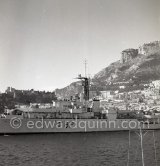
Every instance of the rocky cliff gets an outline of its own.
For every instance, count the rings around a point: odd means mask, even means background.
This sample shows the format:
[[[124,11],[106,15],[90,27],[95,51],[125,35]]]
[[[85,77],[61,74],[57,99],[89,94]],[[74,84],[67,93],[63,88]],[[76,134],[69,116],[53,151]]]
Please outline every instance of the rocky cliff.
[[[138,56],[138,49],[135,49],[131,48],[129,49],[123,50],[121,54],[122,54],[121,57],[121,61],[122,63],[126,63],[126,62],[130,61]]]
[[[140,88],[139,85],[143,82],[148,82],[154,80],[160,79],[160,41],[155,41],[157,42],[152,42],[145,44],[144,44],[137,49],[127,49],[122,51],[120,60],[115,62],[111,64],[107,67],[103,69],[94,76],[92,80],[91,79],[92,83],[91,89],[94,90],[101,90],[112,89],[114,86],[114,90],[115,89],[119,87],[113,85],[118,84],[124,85],[129,84],[129,86],[139,86],[136,88]],[[80,92],[82,90],[81,87],[80,82],[76,82],[62,89],[56,90],[56,94],[60,96],[66,97]]]
[[[95,75],[93,79],[102,82],[110,83],[113,82],[117,82],[117,81],[121,82],[138,79],[146,80],[159,79],[160,77],[159,73],[160,69],[160,41],[155,41],[157,42],[152,42],[145,44],[144,44],[137,49],[127,49],[121,52],[121,61],[118,61],[113,63]]]
[[[155,42],[146,43],[139,47],[138,52],[139,54],[148,55],[156,53],[158,51],[160,51],[160,41],[153,41]]]
[[[55,91],[55,95],[58,97],[56,98],[65,99],[70,99],[71,96],[75,96],[75,95],[80,93],[82,90],[81,82],[77,81],[79,82],[74,82],[72,83],[68,86],[62,89],[56,89]]]
[[[93,81],[96,81],[98,85],[99,84],[102,82],[103,82],[103,84],[107,85],[111,84],[115,82],[124,82],[133,81],[135,80],[140,82],[143,81],[151,80],[160,79],[160,51],[159,51],[155,53],[147,56],[140,54],[135,58],[131,60],[124,63],[122,63],[119,61],[112,64],[107,67],[98,73],[94,76]]]

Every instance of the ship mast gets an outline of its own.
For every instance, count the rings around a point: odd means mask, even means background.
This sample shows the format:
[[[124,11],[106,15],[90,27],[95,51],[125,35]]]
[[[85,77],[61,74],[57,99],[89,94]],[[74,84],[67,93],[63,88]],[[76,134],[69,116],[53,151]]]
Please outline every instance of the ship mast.
[[[85,67],[85,77],[87,77],[87,60],[85,58],[85,63],[84,61]]]
[[[83,77],[82,78],[81,74],[77,76],[79,77],[76,79],[80,79],[82,82],[83,89],[84,97],[83,97],[86,103],[89,99],[89,78],[87,76],[87,62],[86,58],[84,62],[85,66],[85,76]]]
[[[82,77],[80,74],[77,79],[83,80],[82,81],[82,83],[84,95],[84,100],[87,101],[89,100],[89,79],[86,77]]]

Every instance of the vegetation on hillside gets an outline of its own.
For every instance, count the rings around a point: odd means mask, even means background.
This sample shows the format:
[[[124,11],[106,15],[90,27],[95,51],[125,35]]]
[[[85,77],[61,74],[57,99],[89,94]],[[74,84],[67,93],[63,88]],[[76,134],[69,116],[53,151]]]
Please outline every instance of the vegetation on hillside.
[[[20,90],[16,90],[13,92],[4,93],[0,94],[0,112],[3,112],[5,107],[9,109],[13,109],[14,108],[16,104],[20,104],[29,105],[31,103],[52,103],[52,100],[56,100],[56,97],[54,92],[37,91],[25,91],[25,92]]]
[[[160,51],[157,51],[157,52],[153,54],[147,55],[138,54],[138,56],[131,61],[123,63],[122,64],[119,60],[113,63],[96,74],[95,75],[91,81],[91,85],[90,90],[95,91],[112,90],[129,91],[132,90],[142,90],[144,86],[142,85],[148,83],[154,80],[156,80],[160,79]],[[71,85],[66,87],[62,89],[58,89],[57,94],[59,94],[59,96],[63,96],[64,98],[70,95],[74,95],[74,94],[79,92],[80,93],[82,89],[80,87],[81,85],[76,83],[72,83]],[[121,90],[119,88],[120,85],[125,85],[125,89],[121,89]],[[73,88],[68,88],[71,87]]]

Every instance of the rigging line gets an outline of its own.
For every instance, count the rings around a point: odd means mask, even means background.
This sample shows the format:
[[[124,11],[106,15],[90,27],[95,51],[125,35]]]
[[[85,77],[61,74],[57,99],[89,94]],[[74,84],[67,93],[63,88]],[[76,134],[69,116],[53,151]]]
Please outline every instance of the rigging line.
[[[135,132],[140,138],[140,134],[136,131]]]
[[[141,144],[141,148],[142,162],[142,166],[145,166],[144,159],[143,146],[143,139],[142,128],[140,126],[140,132]]]
[[[146,132],[143,134],[143,138],[148,132],[149,131],[144,131]]]
[[[136,149],[135,154],[134,165],[136,165],[136,162],[138,150],[139,145],[138,143]],[[138,139],[139,141],[139,136]]]
[[[155,161],[156,165],[157,166],[157,157],[156,153],[157,155],[156,146],[155,133],[153,129],[153,133],[154,143],[155,157]]]
[[[129,139],[128,148],[128,155],[127,166],[129,166],[130,154],[130,129],[129,131],[129,136],[128,141]]]
[[[134,165],[136,165],[136,161],[138,152],[138,148],[140,143],[136,145],[138,146],[137,147],[135,152],[135,156]],[[138,130],[136,131],[135,132],[135,133],[138,137],[138,141],[139,141],[141,137],[140,136],[140,131],[138,134]]]

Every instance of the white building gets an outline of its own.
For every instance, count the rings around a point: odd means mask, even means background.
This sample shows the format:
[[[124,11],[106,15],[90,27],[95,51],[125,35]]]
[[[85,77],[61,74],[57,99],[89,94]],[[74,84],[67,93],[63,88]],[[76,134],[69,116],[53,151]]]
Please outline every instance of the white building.
[[[111,95],[111,91],[100,91],[101,93],[101,97],[104,99],[109,99],[113,98],[113,95]]]

